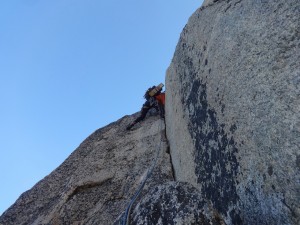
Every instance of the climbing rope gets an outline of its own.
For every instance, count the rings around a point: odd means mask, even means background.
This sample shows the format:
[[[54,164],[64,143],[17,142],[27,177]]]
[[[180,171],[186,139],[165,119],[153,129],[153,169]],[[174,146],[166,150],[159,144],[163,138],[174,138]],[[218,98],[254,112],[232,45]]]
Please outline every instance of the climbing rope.
[[[130,216],[130,212],[133,205],[136,200],[140,194],[148,178],[150,178],[158,160],[160,152],[162,140],[161,136],[160,139],[160,140],[158,144],[157,143],[156,155],[155,160],[154,158],[153,162],[144,179],[141,183],[138,189],[135,194],[132,198],[126,209],[123,219],[123,221],[122,225],[129,225]],[[158,133],[161,129],[163,121],[163,119],[161,119],[161,121],[158,127]]]

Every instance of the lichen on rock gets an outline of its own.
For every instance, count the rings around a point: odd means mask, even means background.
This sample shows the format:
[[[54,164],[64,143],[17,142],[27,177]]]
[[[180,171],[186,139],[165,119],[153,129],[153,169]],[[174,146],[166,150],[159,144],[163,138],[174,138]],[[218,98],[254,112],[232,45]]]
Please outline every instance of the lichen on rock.
[[[300,2],[296,0],[281,1],[243,0],[206,0],[203,7],[197,10],[189,20],[182,33],[166,77],[166,111],[167,131],[172,157],[176,156],[173,163],[177,180],[191,183],[200,190],[204,198],[210,200],[228,224],[297,224],[300,219],[300,193],[298,160],[300,145],[299,123],[300,119],[300,89],[299,85],[300,65]]]
[[[225,224],[215,211],[203,198],[198,190],[189,183],[179,182],[168,182],[154,188],[147,194],[141,200],[134,210],[131,223],[133,225],[141,225],[145,224],[152,225],[163,225],[167,224],[172,225],[180,225],[184,224],[195,225],[221,225]]]

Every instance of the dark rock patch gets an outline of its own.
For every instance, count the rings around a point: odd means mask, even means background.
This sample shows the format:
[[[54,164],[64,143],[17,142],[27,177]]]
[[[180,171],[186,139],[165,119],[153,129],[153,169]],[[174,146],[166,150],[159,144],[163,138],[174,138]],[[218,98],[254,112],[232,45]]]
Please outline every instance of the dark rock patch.
[[[224,223],[217,214],[201,196],[198,190],[190,184],[182,182],[169,182],[153,189],[146,195],[136,207],[133,213],[132,220],[130,224],[134,225],[151,224],[156,225],[160,224],[163,225],[167,224],[169,225],[182,224],[197,225],[206,224],[215,225],[224,224]]]

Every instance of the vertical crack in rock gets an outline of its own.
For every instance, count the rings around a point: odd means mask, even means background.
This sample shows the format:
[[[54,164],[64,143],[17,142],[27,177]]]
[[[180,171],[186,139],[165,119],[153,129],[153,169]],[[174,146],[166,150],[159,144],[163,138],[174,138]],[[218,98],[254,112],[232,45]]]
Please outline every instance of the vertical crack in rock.
[[[176,181],[175,172],[174,166],[173,164],[171,151],[171,147],[169,143],[168,136],[167,137],[166,122],[164,118],[164,125],[165,129],[164,132],[164,136],[166,140],[167,146],[167,151],[166,151],[170,158],[170,162],[172,171],[172,176],[174,181]]]

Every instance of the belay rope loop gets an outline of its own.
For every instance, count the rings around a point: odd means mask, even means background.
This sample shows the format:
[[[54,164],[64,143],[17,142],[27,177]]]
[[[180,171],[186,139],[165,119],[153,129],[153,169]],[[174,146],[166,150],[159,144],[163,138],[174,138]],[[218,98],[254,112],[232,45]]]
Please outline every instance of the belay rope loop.
[[[132,207],[134,203],[140,194],[148,178],[150,178],[157,162],[159,157],[161,147],[162,139],[161,134],[160,136],[160,140],[158,144],[157,145],[156,156],[149,170],[148,171],[146,176],[143,181],[140,185],[134,196],[132,198],[126,209],[125,213],[122,220],[122,225],[129,225],[130,213]],[[160,119],[161,121],[158,127],[158,133],[161,129],[163,121],[163,119]]]

